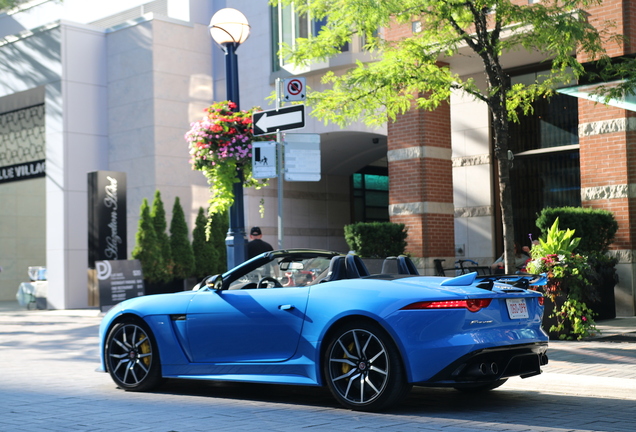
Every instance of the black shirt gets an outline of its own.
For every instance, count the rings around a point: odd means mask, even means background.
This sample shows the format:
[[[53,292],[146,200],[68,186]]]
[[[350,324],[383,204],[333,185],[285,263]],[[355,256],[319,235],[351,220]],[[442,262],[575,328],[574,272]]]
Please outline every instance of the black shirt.
[[[247,247],[247,251],[248,259],[250,259],[264,252],[271,251],[273,250],[272,246],[268,243],[260,239],[254,239],[248,243]]]

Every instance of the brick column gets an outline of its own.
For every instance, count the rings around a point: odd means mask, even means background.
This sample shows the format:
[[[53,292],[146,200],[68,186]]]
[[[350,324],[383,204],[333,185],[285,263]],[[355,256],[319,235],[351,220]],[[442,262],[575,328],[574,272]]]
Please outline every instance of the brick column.
[[[396,122],[388,124],[388,164],[390,181],[389,194],[389,212],[392,222],[405,224],[408,229],[408,252],[417,257],[443,258],[454,257],[454,217],[451,148],[450,115],[450,108],[448,104],[444,104],[433,112],[414,109],[398,117]]]
[[[582,206],[608,210],[613,213],[619,225],[619,229],[611,252],[619,258],[618,272],[620,281],[615,291],[616,297],[617,315],[634,315],[636,310],[634,283],[636,272],[634,253],[634,244],[636,229],[636,113],[606,106],[579,98],[579,129],[580,151],[581,189]]]

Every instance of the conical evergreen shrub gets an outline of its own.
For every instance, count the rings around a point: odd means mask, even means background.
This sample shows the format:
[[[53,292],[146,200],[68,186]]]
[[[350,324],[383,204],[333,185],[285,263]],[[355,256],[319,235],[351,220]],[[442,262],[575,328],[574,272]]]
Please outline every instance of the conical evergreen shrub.
[[[194,254],[188,236],[188,230],[183,209],[180,203],[180,198],[176,196],[172,211],[172,217],[170,227],[170,245],[173,261],[173,278],[186,279],[192,275],[194,268]]]
[[[150,283],[156,283],[162,281],[165,276],[165,270],[161,251],[158,243],[153,224],[147,199],[144,198],[141,205],[140,212],[140,217],[138,225],[138,230],[136,234],[136,244],[131,254],[134,259],[138,259],[141,263],[144,279]]]
[[[219,254],[213,242],[207,239],[206,232],[207,218],[205,215],[204,209],[200,207],[195,223],[195,227],[193,231],[193,238],[192,247],[194,254],[194,276],[199,280],[209,275],[218,274],[217,270],[218,266]]]
[[[227,250],[225,240],[226,239],[229,226],[229,213],[226,212],[214,214],[211,219],[210,234],[210,239],[214,247],[218,254],[218,258],[216,261],[217,266],[216,271],[217,274],[222,273],[228,270],[227,265]]]
[[[169,237],[167,233],[167,221],[164,206],[161,197],[160,191],[156,190],[154,197],[150,214],[160,250],[164,267],[160,281],[165,282],[170,282],[173,278],[172,267],[173,269],[173,263]]]

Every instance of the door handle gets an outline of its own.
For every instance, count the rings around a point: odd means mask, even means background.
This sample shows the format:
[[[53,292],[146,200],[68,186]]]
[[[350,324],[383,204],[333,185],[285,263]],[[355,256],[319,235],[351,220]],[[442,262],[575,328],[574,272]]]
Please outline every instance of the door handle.
[[[289,304],[285,304],[287,305],[280,305],[278,308],[281,310],[289,310],[294,309],[294,306]]]

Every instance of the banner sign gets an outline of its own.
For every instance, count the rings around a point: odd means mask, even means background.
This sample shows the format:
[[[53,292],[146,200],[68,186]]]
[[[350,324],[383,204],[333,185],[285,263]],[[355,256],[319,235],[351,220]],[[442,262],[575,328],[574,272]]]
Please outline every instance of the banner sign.
[[[143,275],[140,260],[123,260],[111,261],[95,261],[97,274],[100,308],[103,313],[122,301],[144,295],[144,288]]]
[[[96,171],[88,173],[89,237],[89,268],[95,268],[95,262],[99,260],[127,260],[126,189],[126,173],[110,171]]]
[[[43,158],[42,160],[32,161],[8,166],[0,167],[0,183],[31,179],[35,178],[44,177],[46,173],[45,168],[45,161]]]

